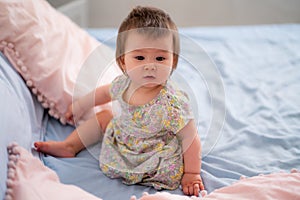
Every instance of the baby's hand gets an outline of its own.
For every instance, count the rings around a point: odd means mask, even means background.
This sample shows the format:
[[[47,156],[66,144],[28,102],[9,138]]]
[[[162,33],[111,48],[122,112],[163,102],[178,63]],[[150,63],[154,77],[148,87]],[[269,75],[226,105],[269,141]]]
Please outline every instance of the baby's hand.
[[[67,121],[73,124],[75,124],[75,120],[79,120],[82,115],[84,112],[81,107],[78,101],[73,102],[75,103],[70,104],[65,114],[65,117]]]
[[[68,122],[74,123],[73,114],[73,104],[70,104],[68,107],[68,108],[65,114],[65,117]]]
[[[199,191],[200,191],[204,190],[204,186],[202,182],[202,180],[200,174],[186,173],[185,172],[181,181],[181,184],[183,192],[186,195],[190,195],[199,196]]]

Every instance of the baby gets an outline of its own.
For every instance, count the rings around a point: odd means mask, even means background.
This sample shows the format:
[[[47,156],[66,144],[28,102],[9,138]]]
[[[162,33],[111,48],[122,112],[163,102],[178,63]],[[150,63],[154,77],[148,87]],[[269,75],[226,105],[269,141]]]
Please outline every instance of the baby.
[[[59,157],[74,157],[79,151],[103,138],[100,159],[100,167],[104,174],[112,178],[122,178],[125,184],[140,184],[154,187],[159,190],[164,189],[174,190],[181,184],[184,194],[199,196],[199,191],[205,190],[200,176],[201,164],[201,145],[187,95],[182,91],[176,88],[169,79],[178,62],[179,48],[179,36],[176,26],[167,13],[159,9],[150,7],[135,7],[121,24],[118,33],[116,51],[116,61],[123,73],[109,84],[97,88],[91,93],[74,102],[65,116],[70,120],[77,118],[92,107],[114,101],[118,102],[121,112],[114,114],[108,110],[97,113],[95,118],[90,119],[78,127],[63,141],[35,142],[36,150]]]

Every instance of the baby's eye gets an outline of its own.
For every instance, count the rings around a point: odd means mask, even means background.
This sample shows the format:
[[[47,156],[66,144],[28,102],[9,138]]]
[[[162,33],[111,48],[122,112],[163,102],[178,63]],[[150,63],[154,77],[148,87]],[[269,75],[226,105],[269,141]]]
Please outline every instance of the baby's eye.
[[[135,59],[140,60],[144,60],[146,58],[143,56],[136,56]]]
[[[166,58],[159,56],[161,57],[156,57],[156,60],[159,61],[164,61]]]

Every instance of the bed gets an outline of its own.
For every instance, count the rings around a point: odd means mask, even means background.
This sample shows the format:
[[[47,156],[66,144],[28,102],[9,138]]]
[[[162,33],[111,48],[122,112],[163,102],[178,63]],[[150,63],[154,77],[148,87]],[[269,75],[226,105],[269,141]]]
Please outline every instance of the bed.
[[[180,82],[190,95],[199,133],[203,147],[201,175],[206,189],[209,193],[237,182],[242,177],[253,177],[262,174],[269,174],[281,172],[288,172],[292,169],[300,169],[300,53],[300,24],[275,24],[271,25],[234,26],[220,27],[201,27],[179,28],[182,45],[182,52],[177,71],[173,75],[173,79]],[[37,153],[32,148],[32,142],[39,140],[62,140],[73,130],[75,126],[63,124],[61,120],[57,119],[49,114],[49,108],[45,108],[42,101],[32,91],[31,85],[20,74],[6,54],[4,46],[9,44],[1,43],[0,70],[1,118],[0,122],[1,186],[0,199],[4,198],[6,188],[7,158],[6,146],[11,142],[15,141],[41,160],[48,167],[56,172],[62,183],[75,185],[92,194],[103,199],[130,199],[131,195],[141,196],[143,192],[156,193],[154,189],[139,185],[124,185],[121,180],[108,178],[100,171],[98,156],[100,152],[101,142],[96,144],[81,152],[74,158],[57,158]],[[115,43],[113,39],[116,35],[117,30],[113,28],[108,29],[86,29],[87,34],[108,47],[113,52]],[[182,195],[182,191],[178,189],[168,193]]]

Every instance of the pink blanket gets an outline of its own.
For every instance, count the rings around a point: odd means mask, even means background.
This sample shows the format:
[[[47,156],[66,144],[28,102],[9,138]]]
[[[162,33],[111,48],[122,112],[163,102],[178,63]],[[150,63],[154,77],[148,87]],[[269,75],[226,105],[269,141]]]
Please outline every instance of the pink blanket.
[[[230,186],[226,187],[216,190],[202,198],[200,197],[186,197],[177,195],[173,195],[168,193],[163,192],[150,195],[145,194],[140,200],[191,200],[195,199],[210,200],[251,200],[255,199],[264,200],[300,200],[300,173],[296,170],[292,170],[291,173],[284,173],[284,172],[252,177],[243,179]]]
[[[296,170],[292,170],[293,173],[276,173],[268,175],[256,176],[251,178],[247,178],[239,181],[233,185],[216,190],[209,195],[204,198],[205,200],[222,199],[226,199],[231,200],[235,199],[242,200],[258,199],[265,200],[300,200],[300,174]]]
[[[60,183],[57,175],[50,169],[44,166],[40,160],[34,157],[26,150],[16,144],[10,144],[8,148],[9,157],[7,187],[5,200],[22,200],[26,199],[35,200],[55,200],[59,199],[68,200],[102,200],[73,185],[68,185]],[[202,198],[200,197],[190,197],[172,194],[164,192],[159,192],[155,194],[146,194],[141,197],[140,200],[190,200],[194,199],[213,200],[251,200],[255,199],[266,200],[300,200],[300,173],[296,170],[292,170],[290,174],[284,172],[252,177],[243,179],[230,186],[216,190]],[[130,199],[137,199],[134,196]]]

